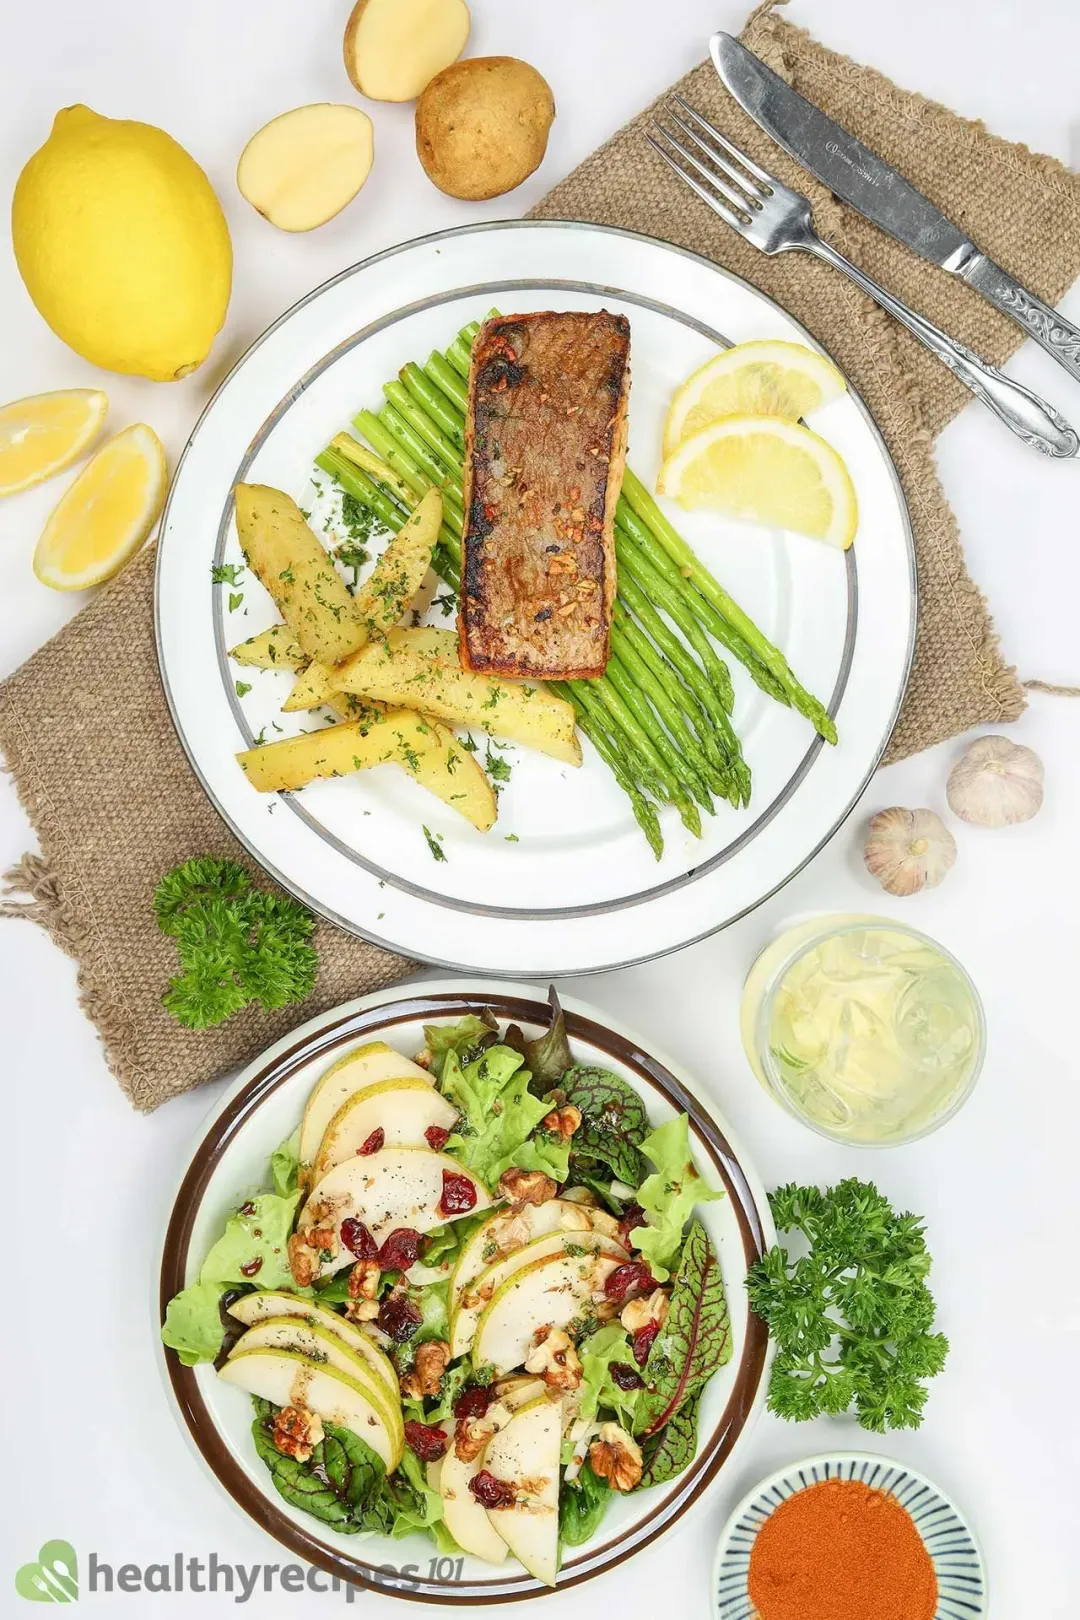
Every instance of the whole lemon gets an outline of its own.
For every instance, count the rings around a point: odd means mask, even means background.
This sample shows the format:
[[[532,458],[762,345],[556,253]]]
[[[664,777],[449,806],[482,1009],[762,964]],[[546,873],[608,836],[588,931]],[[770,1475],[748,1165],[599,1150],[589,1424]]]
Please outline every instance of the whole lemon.
[[[18,267],[34,304],[55,333],[85,359],[106,369],[166,381],[186,376],[203,362],[225,318],[231,289],[232,251],[225,215],[205,174],[186,151],[163,130],[141,122],[105,118],[80,104],[59,111],[48,140],[28,161],[17,182],[12,205],[12,237]]]

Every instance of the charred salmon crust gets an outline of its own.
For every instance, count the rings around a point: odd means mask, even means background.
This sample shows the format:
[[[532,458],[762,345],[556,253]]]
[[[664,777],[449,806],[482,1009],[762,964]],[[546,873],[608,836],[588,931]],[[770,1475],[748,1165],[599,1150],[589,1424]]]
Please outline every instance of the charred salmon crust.
[[[630,330],[626,317],[604,312],[533,313],[494,318],[482,325],[473,348],[467,411],[464,492],[466,518],[459,625],[462,662],[467,669],[514,678],[587,678],[600,676],[606,667],[616,586],[613,526],[625,464]]]

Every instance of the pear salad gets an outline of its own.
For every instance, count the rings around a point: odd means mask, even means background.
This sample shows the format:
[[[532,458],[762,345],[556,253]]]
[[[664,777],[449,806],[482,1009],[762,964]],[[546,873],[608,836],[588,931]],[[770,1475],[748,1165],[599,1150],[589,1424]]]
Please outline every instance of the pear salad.
[[[696,1455],[698,1407],[707,1381],[732,1356],[731,1330],[719,1262],[695,1206],[725,1196],[705,1182],[694,1165],[685,1113],[652,1129],[639,1094],[616,1073],[575,1064],[554,991],[550,1027],[534,1040],[486,1013],[425,1027],[426,1046],[413,1061],[380,1041],[356,1047],[327,1070],[312,1089],[296,1132],[271,1155],[266,1190],[252,1194],[229,1218],[194,1282],[170,1301],[161,1337],[186,1365],[212,1361],[219,1377],[253,1397],[253,1444],[281,1497],[341,1533],[429,1534],[441,1553],[467,1553],[495,1565],[511,1554],[539,1581],[554,1586],[563,1549],[591,1539],[615,1494],[649,1489],[677,1476]]]

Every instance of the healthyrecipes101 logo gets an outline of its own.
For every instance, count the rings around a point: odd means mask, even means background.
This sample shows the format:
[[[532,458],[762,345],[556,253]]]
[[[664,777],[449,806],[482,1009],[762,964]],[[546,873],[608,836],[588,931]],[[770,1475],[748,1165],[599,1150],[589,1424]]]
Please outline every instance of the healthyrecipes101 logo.
[[[430,1560],[426,1570],[417,1563],[396,1566],[388,1563],[369,1570],[361,1585],[298,1563],[233,1565],[212,1553],[207,1559],[175,1553],[169,1562],[152,1563],[144,1568],[128,1563],[114,1567],[91,1551],[86,1570],[86,1593],[226,1593],[238,1604],[246,1604],[256,1591],[323,1594],[344,1592],[347,1604],[369,1588],[410,1592],[433,1580],[449,1584],[462,1581],[464,1559],[445,1556]],[[37,1602],[71,1602],[79,1599],[78,1565],[74,1548],[64,1540],[50,1540],[40,1548],[37,1561],[24,1564],[15,1575],[16,1590],[23,1598]]]
[[[40,1602],[70,1602],[78,1599],[78,1575],[76,1554],[71,1544],[63,1540],[50,1540],[40,1548],[37,1561],[25,1564],[17,1572],[15,1579],[16,1590],[23,1598]]]

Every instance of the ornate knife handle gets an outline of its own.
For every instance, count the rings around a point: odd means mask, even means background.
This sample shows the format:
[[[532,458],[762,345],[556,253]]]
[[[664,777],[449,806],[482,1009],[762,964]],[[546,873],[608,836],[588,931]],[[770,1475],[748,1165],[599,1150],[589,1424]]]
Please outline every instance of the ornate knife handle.
[[[1055,310],[1025,289],[1007,273],[980,252],[959,272],[961,277],[1005,313],[1013,317],[1039,345],[1055,358],[1076,380],[1080,381],[1080,330]]]
[[[1076,457],[1080,451],[1080,438],[1070,424],[1055,410],[1026,387],[1010,379],[885,290],[828,243],[815,235],[799,244],[844,272],[878,303],[920,339],[1005,425],[1024,442],[1041,453],[1056,458]]]

